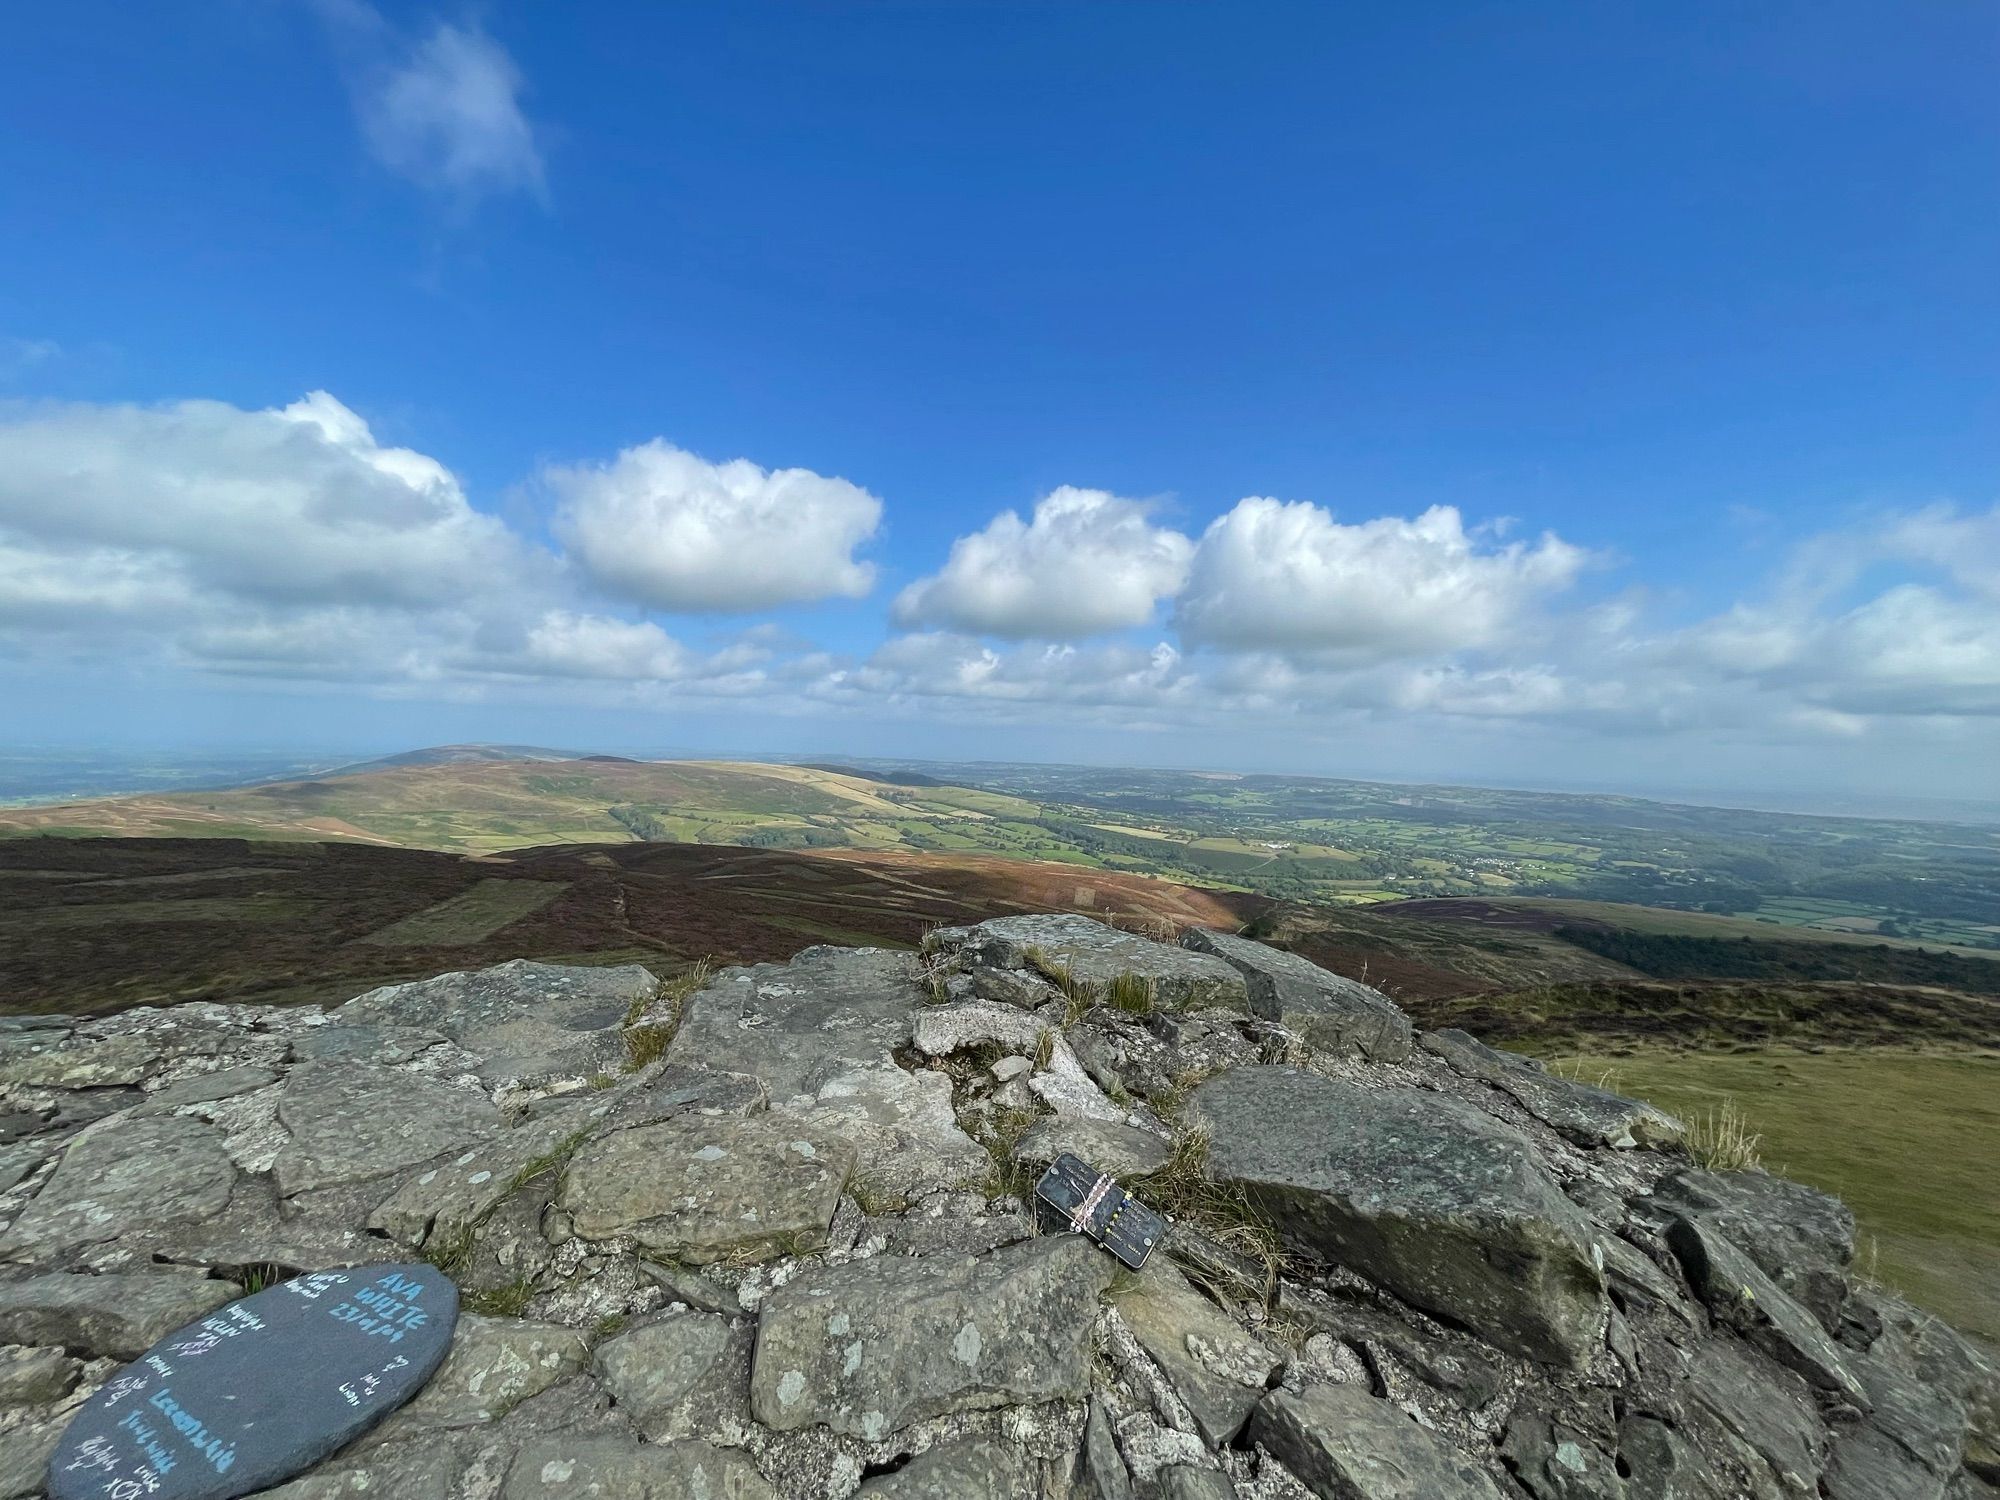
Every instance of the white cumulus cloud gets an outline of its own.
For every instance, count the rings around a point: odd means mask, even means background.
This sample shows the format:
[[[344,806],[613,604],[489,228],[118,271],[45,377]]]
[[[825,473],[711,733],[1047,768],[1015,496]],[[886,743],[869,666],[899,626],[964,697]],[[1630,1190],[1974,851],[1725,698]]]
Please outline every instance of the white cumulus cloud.
[[[1145,504],[1096,490],[1063,486],[1040,500],[1026,523],[1012,510],[1000,514],[983,530],[957,539],[941,572],[908,586],[895,601],[894,619],[905,627],[927,626],[1014,639],[1074,639],[1149,623],[1160,600],[1177,592],[1186,579],[1194,544],[1180,533],[1152,525]]]
[[[1188,585],[1177,604],[1176,623],[1189,642],[1231,649],[1270,649],[1338,653],[1356,660],[1377,660],[1497,645],[1534,607],[1570,585],[1588,562],[1589,553],[1550,534],[1531,544],[1501,542],[1466,527],[1456,507],[1437,506],[1412,519],[1384,517],[1347,525],[1314,503],[1248,497],[1209,526],[1196,549]]]
[[[0,419],[0,542],[44,554],[51,570],[72,567],[61,558],[89,557],[82,566],[129,597],[178,590],[211,590],[237,597],[337,603],[430,604],[512,575],[521,566],[522,550],[500,521],[472,509],[451,472],[425,455],[377,443],[365,422],[330,395],[318,391],[281,410],[246,411],[212,400],[154,406],[40,405]]]
[[[627,621],[554,609],[543,616],[528,632],[526,646],[517,663],[520,670],[551,675],[624,680],[669,680],[685,675],[690,670],[690,653],[653,622]]]
[[[872,587],[874,568],[853,555],[877,530],[883,508],[879,499],[853,483],[800,468],[767,470],[745,459],[715,464],[657,439],[623,451],[609,464],[549,468],[542,476],[559,500],[554,527],[574,558],[603,589],[641,604],[672,611],[746,611],[839,597],[861,597]]]

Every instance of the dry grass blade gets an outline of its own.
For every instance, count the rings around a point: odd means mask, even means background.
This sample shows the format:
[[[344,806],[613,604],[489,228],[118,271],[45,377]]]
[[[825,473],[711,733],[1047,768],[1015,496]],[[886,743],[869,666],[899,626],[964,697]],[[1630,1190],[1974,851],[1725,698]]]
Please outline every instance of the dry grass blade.
[[[662,983],[655,995],[634,1000],[626,1016],[623,1034],[627,1055],[628,1071],[636,1071],[663,1057],[677,1032],[687,1000],[708,983],[714,972],[710,959],[702,958],[671,979]]]
[[[1690,1154],[1704,1167],[1713,1171],[1742,1171],[1763,1169],[1759,1148],[1763,1138],[1749,1130],[1747,1120],[1733,1100],[1726,1100],[1719,1106],[1689,1120],[1684,1143]]]
[[[1013,1153],[1016,1146],[1041,1116],[1036,1112],[1028,1110],[1005,1110],[994,1121],[990,1137],[984,1142],[993,1164],[981,1188],[988,1198],[1011,1196],[1026,1201],[1033,1188],[1036,1174],[1031,1166],[1016,1159]]]
[[[1264,1267],[1267,1290],[1274,1285],[1283,1266],[1282,1250],[1273,1226],[1254,1209],[1241,1189],[1216,1182],[1208,1167],[1209,1137],[1204,1128],[1177,1129],[1165,1166],[1128,1184],[1128,1190],[1171,1220],[1197,1230],[1226,1249],[1259,1262]]]

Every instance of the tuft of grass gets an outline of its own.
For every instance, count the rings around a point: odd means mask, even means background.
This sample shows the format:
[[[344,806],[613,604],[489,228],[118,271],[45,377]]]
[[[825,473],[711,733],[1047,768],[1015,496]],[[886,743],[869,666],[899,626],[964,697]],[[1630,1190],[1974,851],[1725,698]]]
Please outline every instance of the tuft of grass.
[[[988,1199],[1009,1196],[1026,1201],[1033,1189],[1035,1174],[1028,1165],[1015,1159],[1013,1153],[1015,1147],[1041,1116],[1036,1112],[1028,1110],[1005,1110],[993,1122],[992,1133],[985,1143],[993,1163],[980,1189]]]
[[[1177,1126],[1188,1098],[1197,1087],[1215,1074],[1211,1069],[1186,1069],[1174,1075],[1165,1090],[1151,1096],[1148,1101],[1161,1120],[1169,1126]]]
[[[529,1280],[522,1278],[497,1288],[478,1289],[461,1293],[461,1306],[466,1310],[488,1317],[519,1317],[534,1296],[535,1288]]]
[[[598,1318],[593,1325],[593,1337],[598,1340],[610,1338],[622,1330],[627,1320],[626,1315],[621,1313],[609,1313]]]
[[[244,1295],[252,1295],[290,1279],[288,1273],[280,1266],[268,1262],[243,1266],[237,1278],[243,1289]]]
[[[1722,1104],[1688,1121],[1684,1145],[1699,1164],[1711,1171],[1763,1170],[1759,1147],[1763,1137],[1750,1132],[1746,1118],[1733,1100],[1725,1100]]]
[[[947,986],[947,977],[952,971],[952,959],[932,949],[924,949],[918,967],[918,981],[930,1004],[945,1004],[950,998]]]
[[[1161,1168],[1127,1185],[1141,1200],[1175,1222],[1187,1224],[1229,1250],[1258,1262],[1264,1269],[1267,1298],[1285,1265],[1276,1229],[1252,1205],[1242,1189],[1216,1182],[1208,1167],[1209,1137],[1204,1129],[1184,1127],[1175,1131],[1167,1161]]]
[[[1078,1021],[1100,999],[1094,987],[1076,978],[1067,966],[1038,946],[1029,946],[1023,950],[1023,958],[1030,969],[1052,984],[1065,996],[1066,1004],[1062,1025],[1066,1029]]]
[[[637,1071],[663,1056],[677,1033],[687,1000],[708,983],[714,971],[709,958],[701,958],[671,980],[663,982],[654,996],[634,999],[625,1019],[623,1035],[627,1053],[628,1071]]]
[[[1128,973],[1118,975],[1101,987],[1080,979],[1066,965],[1039,947],[1031,946],[1023,950],[1023,958],[1029,968],[1056,987],[1065,997],[1064,1029],[1074,1025],[1094,1006],[1104,1004],[1131,1015],[1148,1016],[1158,1008],[1157,982],[1144,976]]]
[[[426,1240],[422,1253],[426,1260],[454,1282],[460,1282],[469,1270],[479,1224],[470,1221],[443,1234],[434,1233]]]
[[[470,1268],[479,1232],[509,1197],[540,1178],[560,1170],[588,1137],[589,1130],[580,1130],[558,1142],[551,1150],[524,1163],[505,1183],[499,1195],[486,1210],[443,1234],[434,1234],[426,1241],[422,1254],[428,1262],[456,1282],[461,1281]]]
[[[1103,1000],[1112,1007],[1127,1014],[1143,1016],[1152,1014],[1158,1005],[1158,991],[1156,982],[1148,977],[1127,973],[1116,976],[1104,989]]]
[[[1038,1035],[1035,1050],[1031,1059],[1034,1069],[1039,1072],[1047,1069],[1052,1063],[1057,1036],[1054,1028],[1043,1028]]]

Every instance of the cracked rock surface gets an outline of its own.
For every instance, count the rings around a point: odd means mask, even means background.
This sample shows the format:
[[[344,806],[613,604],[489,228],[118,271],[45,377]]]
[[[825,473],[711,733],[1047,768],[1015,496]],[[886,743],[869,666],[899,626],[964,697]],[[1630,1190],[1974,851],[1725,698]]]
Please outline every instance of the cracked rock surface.
[[[331,1009],[194,1004],[101,1017],[5,1017],[0,1029],[0,1500],[39,1495],[43,1466],[71,1413],[150,1343],[258,1284],[305,1270],[423,1256],[459,1282],[465,1307],[447,1363],[411,1404],[268,1496],[413,1500],[846,1500],[846,1496],[1017,1500],[1987,1500],[2000,1476],[2000,1381],[1982,1353],[1937,1320],[1852,1277],[1853,1217],[1833,1198],[1764,1174],[1702,1171],[1657,1110],[1561,1079],[1461,1033],[1420,1036],[1387,996],[1230,933],[1138,934],[1062,913],[1012,916],[935,933],[920,954],[824,947],[673,988],[645,970],[518,963],[379,989]],[[1178,1217],[1144,1271],[1134,1275],[1025,1198],[1042,1164],[1068,1149]]]

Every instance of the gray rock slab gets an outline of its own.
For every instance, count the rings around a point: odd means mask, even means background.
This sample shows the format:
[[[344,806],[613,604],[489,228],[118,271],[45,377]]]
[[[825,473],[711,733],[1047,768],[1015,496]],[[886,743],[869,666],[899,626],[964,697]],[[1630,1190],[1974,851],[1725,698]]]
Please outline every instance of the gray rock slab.
[[[1626,1309],[1649,1308],[1667,1313],[1693,1326],[1700,1316],[1687,1299],[1677,1280],[1671,1277],[1648,1256],[1631,1243],[1616,1235],[1605,1235],[1596,1242],[1603,1255],[1607,1286],[1620,1306]]]
[[[1594,1086],[1565,1080],[1550,1074],[1528,1058],[1490,1048],[1462,1030],[1450,1029],[1423,1035],[1422,1047],[1443,1059],[1459,1073],[1502,1089],[1542,1122],[1577,1144],[1625,1149],[1637,1147],[1661,1148],[1677,1143],[1686,1132],[1683,1123],[1646,1104]]]
[[[754,1324],[695,1311],[671,1314],[630,1329],[598,1346],[593,1355],[594,1368],[621,1408],[649,1441],[661,1442],[695,1438],[741,1444],[748,1431],[748,1397]]]
[[[628,1238],[646,1252],[693,1265],[729,1257],[767,1258],[825,1248],[830,1223],[854,1164],[855,1150],[847,1141],[807,1121],[773,1112],[736,1120],[687,1117],[619,1131],[580,1149],[565,1168],[557,1201],[569,1215],[576,1234],[586,1239]]]
[[[977,1000],[928,1006],[915,1016],[910,1038],[918,1051],[932,1058],[983,1045],[995,1046],[1030,1055],[1037,1053],[1046,1033],[1055,1033],[1051,1041],[1060,1040],[1060,1027],[1038,1016],[995,1002]],[[1087,1076],[1071,1058],[1078,1077]]]
[[[8,1418],[0,1418],[0,1500],[23,1500],[40,1495],[47,1465],[59,1442],[66,1425],[66,1419],[37,1413],[18,1413]]]
[[[1171,1465],[1160,1469],[1155,1480],[1160,1500],[1235,1500],[1237,1491],[1228,1478],[1217,1470],[1197,1468],[1189,1465]]]
[[[37,1170],[53,1151],[57,1143],[47,1138],[30,1138],[0,1147],[0,1194],[13,1188]]]
[[[414,1248],[468,1233],[496,1210],[503,1200],[530,1180],[541,1180],[552,1197],[563,1161],[600,1125],[588,1105],[579,1105],[527,1122],[476,1144],[455,1156],[409,1176],[372,1211],[367,1224]]]
[[[1875,1348],[1863,1353],[1842,1347],[1842,1356],[1867,1393],[1871,1408],[1870,1423],[1920,1462],[1939,1475],[1948,1475],[1964,1460],[1968,1423],[1967,1407],[1948,1382],[1924,1377],[1913,1365],[1893,1356],[1880,1340]]]
[[[1171,1264],[1156,1258],[1147,1269],[1112,1294],[1111,1303],[1185,1404],[1209,1446],[1220,1449],[1231,1443],[1264,1394],[1281,1358],[1190,1285]]]
[[[1398,1061],[1411,1055],[1413,1028],[1407,1016],[1386,995],[1366,985],[1330,972],[1298,955],[1229,934],[1196,928],[1182,934],[1182,947],[1222,958],[1245,976],[1251,1013],[1284,1024],[1314,1048],[1336,1052],[1354,1052],[1377,1061]]]
[[[1321,1259],[1357,1270],[1425,1310],[1475,1330],[1505,1350],[1556,1363],[1579,1365],[1597,1348],[1606,1298],[1588,1225],[1558,1187],[1527,1138],[1461,1101],[1431,1092],[1399,1088],[1370,1090],[1289,1067],[1237,1068],[1202,1085],[1190,1098],[1190,1118],[1210,1131],[1209,1169],[1217,1180],[1239,1186],[1287,1242]]]
[[[328,1185],[364,1181],[426,1162],[444,1153],[498,1133],[501,1115],[482,1094],[422,1076],[367,1064],[322,1062],[297,1067],[286,1079],[277,1101],[277,1118],[290,1134],[290,1141],[278,1154],[273,1169],[281,1193],[287,1196]]]
[[[426,1027],[398,1026],[366,1022],[350,1024],[334,1023],[300,1033],[292,1042],[293,1058],[299,1062],[330,1060],[370,1063],[383,1066],[397,1066],[409,1062],[428,1049],[450,1039],[443,1032]]]
[[[465,1439],[455,1432],[432,1432],[358,1451],[351,1449],[323,1462],[312,1473],[258,1494],[257,1500],[425,1500],[453,1500],[458,1481],[468,1462]]]
[[[941,1252],[979,1254],[1034,1235],[1035,1222],[1022,1200],[1007,1196],[989,1200],[981,1193],[945,1193],[930,1195],[899,1214],[866,1218],[861,1236],[881,1235],[889,1253],[897,1255],[929,1255]]]
[[[1081,1118],[1048,1117],[1034,1124],[1015,1145],[1013,1155],[1017,1161],[1043,1168],[1063,1152],[1071,1152],[1098,1170],[1123,1180],[1154,1172],[1166,1165],[1171,1150],[1168,1142],[1152,1132],[1120,1124]]]
[[[912,1015],[929,997],[918,981],[915,955],[881,950],[814,947],[788,962],[724,970],[684,1004],[682,1021],[667,1055],[671,1061],[751,1074],[763,1080],[776,1104],[815,1093],[813,1077],[832,1059],[891,1064],[893,1051],[909,1042]]]
[[[83,1356],[133,1359],[166,1334],[238,1296],[239,1288],[232,1283],[175,1271],[145,1271],[94,1275],[54,1272],[0,1284],[0,1341],[21,1344],[56,1345]]]
[[[80,1247],[108,1241],[168,1221],[199,1220],[218,1213],[228,1204],[236,1173],[220,1131],[202,1122],[182,1117],[127,1118],[111,1119],[71,1141],[56,1169],[0,1241],[0,1258],[44,1264],[53,1263]]]
[[[1763,1464],[1775,1483],[1777,1493],[1816,1496],[1828,1445],[1827,1431],[1803,1381],[1730,1336],[1714,1336],[1692,1351],[1691,1372],[1685,1391],[1690,1406],[1739,1441],[1756,1462]]]
[[[67,1035],[57,1032],[26,1031],[0,1035],[0,1089],[21,1088],[78,1089],[139,1084],[162,1064],[161,1050],[148,1037],[126,1035],[92,1036],[84,1034]]]
[[[910,1460],[901,1470],[865,1482],[856,1493],[885,1500],[1014,1500],[1036,1493],[1035,1464],[1019,1447],[981,1438],[939,1445]]]
[[[974,969],[964,977],[964,992],[975,998],[1011,1005],[1031,1012],[1049,1003],[1060,1003],[1065,999],[1056,987],[1040,976],[1026,971],[983,967]]]
[[[1422,1428],[1392,1404],[1350,1386],[1310,1386],[1298,1394],[1280,1390],[1268,1395],[1251,1416],[1250,1436],[1324,1500],[1502,1500],[1493,1480],[1467,1457]]]
[[[492,1428],[491,1441],[512,1443],[553,1435],[563,1437],[613,1437],[626,1441],[639,1441],[640,1434],[625,1411],[614,1403],[611,1393],[590,1373],[569,1376],[517,1404]]]
[[[557,1078],[588,1078],[621,1067],[625,1056],[621,1028],[628,1011],[657,994],[658,980],[643,967],[573,967],[518,960],[483,970],[451,973],[420,982],[379,988],[348,1002],[332,1013],[338,1023],[419,1027],[441,1032],[481,1058],[480,1076],[490,1085],[531,1084]]]
[[[278,1083],[280,1075],[270,1068],[253,1064],[244,1064],[183,1078],[167,1084],[149,1094],[141,1108],[149,1112],[162,1112],[194,1104],[212,1102],[241,1095]]]
[[[1083,1500],[1134,1500],[1131,1475],[1117,1446],[1111,1414],[1102,1396],[1092,1396],[1077,1461],[1076,1484]]]
[[[61,1348],[52,1346],[7,1345],[0,1345],[0,1407],[48,1404],[59,1400],[74,1387],[81,1365]]]
[[[1627,1474],[1627,1500],[1738,1500],[1731,1487],[1718,1475],[1706,1457],[1678,1431],[1654,1418],[1631,1415],[1621,1423],[1618,1435],[1619,1459]]]
[[[1908,1451],[1874,1426],[1865,1426],[1837,1437],[1820,1484],[1826,1500],[1944,1500],[1949,1472],[1941,1475],[1915,1459]]]
[[[925,1194],[982,1180],[991,1167],[988,1152],[961,1129],[954,1113],[950,1079],[931,1069],[907,1070],[893,1063],[830,1059],[809,1078],[812,1103],[792,1106],[798,1116],[847,1141],[856,1151],[850,1189],[874,1202],[909,1201]]]
[[[500,1500],[677,1500],[778,1500],[777,1494],[743,1455],[696,1441],[657,1446],[601,1437],[549,1437],[524,1444],[514,1457]]]
[[[1240,971],[1217,957],[1144,938],[1077,914],[1003,916],[964,930],[957,940],[968,958],[989,969],[1016,970],[1033,967],[1030,956],[1059,967],[1076,983],[1102,992],[1128,975],[1149,982],[1159,1006],[1176,1010],[1211,1008],[1248,1010],[1248,987]]]
[[[1371,1303],[1330,1297],[1287,1283],[1281,1287],[1281,1307],[1289,1318],[1364,1352],[1378,1365],[1392,1361],[1431,1387],[1450,1394],[1463,1408],[1483,1407],[1501,1391],[1506,1378],[1505,1361],[1489,1347],[1467,1334],[1436,1334]]]
[[[143,1102],[144,1094],[138,1087],[116,1086],[54,1092],[55,1112],[49,1123],[52,1128],[67,1132],[124,1112]]]
[[[1667,1240],[1697,1293],[1718,1323],[1731,1328],[1821,1391],[1837,1395],[1865,1411],[1870,1402],[1839,1348],[1810,1313],[1766,1276],[1751,1258],[1708,1223],[1696,1218],[1680,1217],[1668,1229]]]
[[[1515,1480],[1537,1500],[1627,1500],[1624,1479],[1618,1471],[1617,1460],[1588,1433],[1542,1410],[1517,1411],[1509,1421],[1500,1451]]]
[[[1830,1330],[1836,1327],[1839,1312],[1848,1295],[1847,1271],[1853,1258],[1855,1227],[1853,1213],[1837,1197],[1762,1171],[1716,1173],[1689,1169],[1664,1179],[1644,1203],[1665,1212],[1697,1214],[1746,1252],[1768,1276],[1809,1309]]]
[[[1087,1387],[1089,1344],[1100,1293],[1109,1283],[1116,1263],[1080,1238],[1066,1236],[1025,1241],[976,1257],[931,1256],[888,1263],[880,1259],[805,1271],[762,1303],[751,1384],[752,1408],[758,1420],[782,1432],[821,1422],[838,1432],[874,1441],[916,1420],[963,1410],[1080,1397]]]
[[[750,1075],[672,1062],[662,1062],[650,1065],[621,1084],[597,1094],[589,1106],[594,1117],[601,1118],[605,1129],[655,1123],[685,1115],[697,1115],[710,1118],[737,1117],[757,1113],[769,1107],[770,1093],[762,1081]],[[576,1108],[576,1096],[561,1096],[538,1102],[537,1111],[566,1112]]]
[[[587,1340],[576,1330],[535,1320],[462,1314],[448,1358],[419,1395],[378,1429],[377,1437],[384,1441],[427,1429],[468,1427],[496,1421],[520,1403],[584,1369],[588,1356]]]

